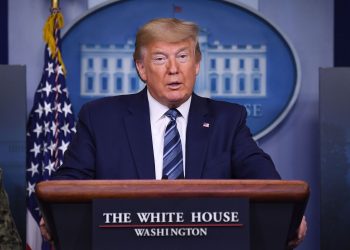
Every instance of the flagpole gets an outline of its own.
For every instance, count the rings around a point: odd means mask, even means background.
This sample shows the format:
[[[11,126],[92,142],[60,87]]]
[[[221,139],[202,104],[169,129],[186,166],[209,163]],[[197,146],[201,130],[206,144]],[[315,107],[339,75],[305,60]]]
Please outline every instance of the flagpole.
[[[51,12],[59,10],[59,0],[51,0]]]

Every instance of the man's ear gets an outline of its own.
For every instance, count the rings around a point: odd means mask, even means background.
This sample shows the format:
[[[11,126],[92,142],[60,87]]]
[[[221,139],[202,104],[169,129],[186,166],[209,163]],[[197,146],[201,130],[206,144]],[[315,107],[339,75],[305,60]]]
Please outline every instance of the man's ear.
[[[196,75],[198,75],[200,71],[200,61],[196,63],[195,67]]]
[[[137,71],[139,76],[143,82],[146,82],[147,80],[147,76],[145,70],[144,64],[142,60],[136,60],[135,62]]]

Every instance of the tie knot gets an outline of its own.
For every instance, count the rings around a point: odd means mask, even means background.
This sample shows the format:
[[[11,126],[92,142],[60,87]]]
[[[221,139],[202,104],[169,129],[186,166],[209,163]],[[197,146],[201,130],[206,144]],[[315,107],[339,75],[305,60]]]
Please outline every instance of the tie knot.
[[[179,111],[176,109],[169,109],[165,114],[166,116],[170,118],[170,119],[174,121],[179,115],[181,115]]]

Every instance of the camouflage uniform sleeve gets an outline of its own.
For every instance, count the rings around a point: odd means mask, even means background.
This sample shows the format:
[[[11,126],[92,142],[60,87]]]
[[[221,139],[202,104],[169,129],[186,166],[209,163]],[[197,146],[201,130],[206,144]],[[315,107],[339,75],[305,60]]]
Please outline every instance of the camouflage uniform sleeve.
[[[2,170],[0,167],[0,250],[20,250],[22,249],[22,245],[20,237],[18,233],[14,222],[10,211],[8,198],[3,185],[2,180]]]

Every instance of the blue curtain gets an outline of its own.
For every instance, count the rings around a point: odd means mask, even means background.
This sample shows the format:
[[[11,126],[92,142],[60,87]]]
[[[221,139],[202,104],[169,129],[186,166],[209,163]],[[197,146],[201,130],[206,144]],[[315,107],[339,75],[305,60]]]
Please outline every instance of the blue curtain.
[[[3,0],[1,1],[0,2],[0,64],[8,64],[8,0]]]

